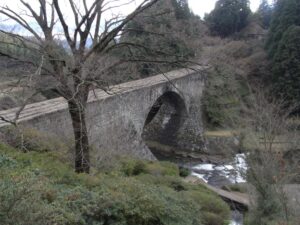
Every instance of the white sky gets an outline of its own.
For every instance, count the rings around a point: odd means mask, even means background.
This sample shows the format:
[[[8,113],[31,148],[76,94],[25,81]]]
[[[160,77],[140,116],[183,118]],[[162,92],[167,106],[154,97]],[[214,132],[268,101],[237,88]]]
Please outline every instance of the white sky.
[[[188,0],[191,9],[195,14],[199,15],[203,18],[204,14],[210,12],[214,7],[217,0]],[[106,18],[111,18],[112,14],[120,13],[125,15],[131,12],[142,0],[135,0],[135,5],[134,3],[130,5],[122,6],[121,8],[112,10],[107,12],[104,16]],[[0,6],[8,6],[12,9],[20,13],[20,15],[24,15],[24,7],[22,7],[19,0],[0,0]],[[71,27],[73,22],[74,24],[74,19],[67,0],[59,0],[63,12],[65,12],[65,18],[68,22]],[[5,20],[5,18],[0,16],[0,25],[13,26],[16,24],[10,20]],[[262,0],[250,0],[251,6],[252,11],[256,11],[261,1]],[[29,4],[36,10],[38,5],[38,0],[24,0]],[[27,22],[31,23],[31,18],[27,18]],[[119,0],[122,1],[127,2],[132,0]],[[88,0],[87,2],[92,2],[92,0]],[[82,0],[78,0],[79,3]],[[270,2],[273,0],[269,0]]]
[[[191,9],[194,13],[200,15],[202,18],[205,13],[208,13],[214,9],[215,4],[217,0],[189,0],[189,4]],[[261,1],[262,0],[250,0],[251,7],[252,11],[256,11],[257,10],[259,5]],[[271,2],[270,0],[268,1]]]
[[[194,13],[199,15],[203,17],[204,13],[209,13],[214,7],[217,0],[188,0],[189,2],[190,7]],[[14,6],[19,5],[16,3],[20,0],[0,0],[0,5],[5,5]],[[262,0],[250,0],[251,6],[252,11],[256,11],[261,1]],[[38,2],[38,0],[29,0],[25,1],[32,5],[36,5],[34,4]],[[272,0],[268,0],[270,1]]]

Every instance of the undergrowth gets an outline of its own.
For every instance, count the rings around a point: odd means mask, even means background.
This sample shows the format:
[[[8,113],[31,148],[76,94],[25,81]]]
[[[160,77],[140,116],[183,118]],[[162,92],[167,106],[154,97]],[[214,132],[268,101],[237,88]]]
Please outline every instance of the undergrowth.
[[[25,153],[4,144],[0,144],[0,224],[11,225],[52,225],[56,224],[63,225],[142,225],[215,225],[226,224],[229,217],[229,210],[227,205],[217,196],[203,186],[187,184],[179,177],[180,171],[176,165],[165,162],[153,162],[121,157],[113,161],[113,165],[106,170],[93,170],[93,174],[74,174],[72,163],[68,164],[62,154],[58,151],[29,151]]]

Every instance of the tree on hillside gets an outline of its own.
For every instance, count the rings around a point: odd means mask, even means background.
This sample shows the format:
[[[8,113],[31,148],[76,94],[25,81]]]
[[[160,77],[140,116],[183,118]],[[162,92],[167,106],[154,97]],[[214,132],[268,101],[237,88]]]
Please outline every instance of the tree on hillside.
[[[126,26],[126,31],[121,35],[120,44],[125,43],[130,43],[132,47],[130,52],[123,48],[122,51],[117,52],[118,56],[130,58],[133,56],[136,58],[145,59],[145,56],[150,57],[156,60],[160,60],[165,63],[158,65],[157,63],[145,60],[141,63],[138,62],[132,65],[132,70],[135,70],[144,77],[157,73],[158,70],[166,71],[178,67],[182,67],[179,62],[183,62],[192,59],[195,55],[197,49],[193,45],[200,35],[201,27],[202,23],[200,19],[192,14],[189,9],[188,4],[186,0],[165,0],[158,3],[150,9],[138,16]],[[129,69],[128,67],[121,71],[123,72]],[[141,48],[138,46],[146,46],[145,48]],[[133,71],[128,71],[130,75]]]
[[[187,19],[191,18],[191,13],[188,2],[187,0],[171,0],[173,6],[175,10],[175,14],[177,19]]]
[[[272,18],[272,22],[270,28],[269,36],[266,45],[266,47],[271,58],[275,56],[277,50],[280,42],[283,36],[285,31],[289,29],[289,27],[295,25],[300,26],[300,2],[297,0],[277,0],[275,4],[273,17]]]
[[[236,125],[235,130],[239,132],[241,142],[240,150],[247,154],[246,161],[248,166],[247,175],[247,180],[256,191],[249,191],[250,199],[254,200],[253,207],[250,207],[247,221],[249,225],[292,224],[298,224],[299,219],[297,210],[299,202],[295,201],[293,197],[288,197],[289,193],[286,185],[296,182],[299,178],[299,157],[297,157],[300,142],[297,127],[291,123],[290,117],[293,107],[283,107],[286,105],[285,101],[277,97],[273,98],[269,92],[256,87],[250,95],[250,101],[244,103],[241,108],[243,112],[242,116],[235,118]]]
[[[300,102],[300,26],[291,26],[284,34],[279,44],[275,55],[273,59],[273,73],[272,80],[274,83],[274,89],[276,93],[282,95],[291,103]]]
[[[54,0],[49,1],[43,0],[37,1],[39,6],[37,9],[24,0],[17,1],[22,7],[22,13],[18,12],[17,8],[10,8],[6,6],[0,6],[0,15],[15,22],[29,33],[34,36],[34,41],[29,41],[36,46],[34,49],[39,51],[41,58],[41,62],[34,62],[26,59],[27,62],[33,65],[43,62],[41,67],[42,73],[53,77],[56,85],[56,89],[60,96],[64,97],[68,104],[69,112],[71,116],[75,140],[75,168],[76,172],[89,172],[90,166],[89,151],[90,147],[88,133],[86,123],[86,108],[89,92],[93,88],[104,88],[104,83],[101,77],[103,74],[108,73],[116,66],[127,62],[123,60],[114,61],[108,60],[110,52],[120,46],[116,40],[127,24],[144,11],[161,0],[144,0],[138,5],[134,11],[125,17],[118,15],[108,19],[104,17],[111,9],[121,7],[125,4],[124,1],[99,0],[87,1],[77,1],[73,0],[65,1],[70,9],[71,15],[67,18],[65,9],[62,5],[62,1]],[[20,40],[22,44],[28,42],[27,38],[21,36],[16,33],[8,31],[1,31]],[[62,37],[63,46],[57,43],[57,37]],[[9,52],[1,52],[2,55],[11,56]]]
[[[272,14],[272,7],[269,5],[267,0],[262,0],[257,12],[258,15],[262,25],[265,29],[269,28],[271,22]]]
[[[218,0],[213,11],[207,15],[205,19],[209,26],[212,34],[219,35],[222,37],[226,37],[239,31],[247,25],[248,21],[248,17],[251,12],[249,5],[249,0]]]
[[[272,74],[270,79],[270,83],[274,88],[275,94],[285,98],[291,104],[293,104],[300,101],[299,84],[300,86],[300,70],[299,63],[300,57],[299,53],[300,43],[299,35],[300,17],[300,1],[296,0],[277,0],[274,10],[274,15],[272,21],[266,46],[272,65]]]

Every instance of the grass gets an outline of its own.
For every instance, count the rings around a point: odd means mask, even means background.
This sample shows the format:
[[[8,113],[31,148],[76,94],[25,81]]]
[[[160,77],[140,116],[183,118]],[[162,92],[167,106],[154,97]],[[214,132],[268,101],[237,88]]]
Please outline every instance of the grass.
[[[215,131],[207,131],[203,134],[207,137],[233,137],[234,135],[234,131],[230,130],[219,130]]]
[[[222,187],[223,190],[231,192],[234,192],[247,193],[247,187],[243,184],[230,184],[232,185],[227,185]]]

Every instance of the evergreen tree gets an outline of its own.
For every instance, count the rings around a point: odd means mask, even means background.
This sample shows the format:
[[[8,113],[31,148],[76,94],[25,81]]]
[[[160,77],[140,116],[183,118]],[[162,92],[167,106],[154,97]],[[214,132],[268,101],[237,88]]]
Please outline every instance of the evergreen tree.
[[[259,16],[259,18],[264,29],[265,27],[265,29],[269,28],[271,22],[272,14],[272,7],[269,5],[267,0],[262,0],[258,10],[257,12]]]
[[[219,0],[216,2],[215,9],[211,13],[207,15],[205,19],[209,26],[212,33],[224,37],[228,36],[234,33],[239,31],[247,25],[248,21],[248,17],[251,11],[249,5],[249,0]]]
[[[269,35],[266,46],[269,54],[271,58],[273,58],[278,48],[279,43],[281,40],[285,31],[291,26],[296,25],[300,26],[300,1],[298,0],[277,0],[276,5],[275,3],[274,13],[272,19],[272,23],[271,23]]]
[[[187,0],[165,0],[160,2],[146,13],[142,14],[133,21],[126,27],[128,31],[121,36],[120,43],[124,42],[128,42],[132,43],[132,46],[128,52],[128,48],[122,49],[117,54],[125,58],[135,57],[133,58],[144,59],[146,55],[150,62],[137,63],[134,67],[143,78],[153,74],[158,73],[157,68],[158,63],[154,63],[151,61],[160,61],[160,59],[166,59],[170,62],[181,62],[191,59],[195,54],[195,49],[190,46],[193,38],[198,37],[200,32],[200,27],[201,20],[192,14],[189,8]],[[165,66],[160,65],[159,67],[164,69],[165,71],[170,70],[180,65],[165,63]]]
[[[300,26],[290,26],[283,36],[278,46],[278,50],[277,50],[273,60],[273,75],[274,89],[279,95],[283,95],[286,100],[292,103],[295,102],[300,102]]]
[[[277,0],[275,7],[266,47],[272,64],[272,74],[270,82],[274,88],[275,93],[287,99],[291,103],[300,101],[300,35],[300,0]]]
[[[175,10],[175,15],[177,19],[190,19],[192,16],[187,0],[172,0],[172,4]]]

